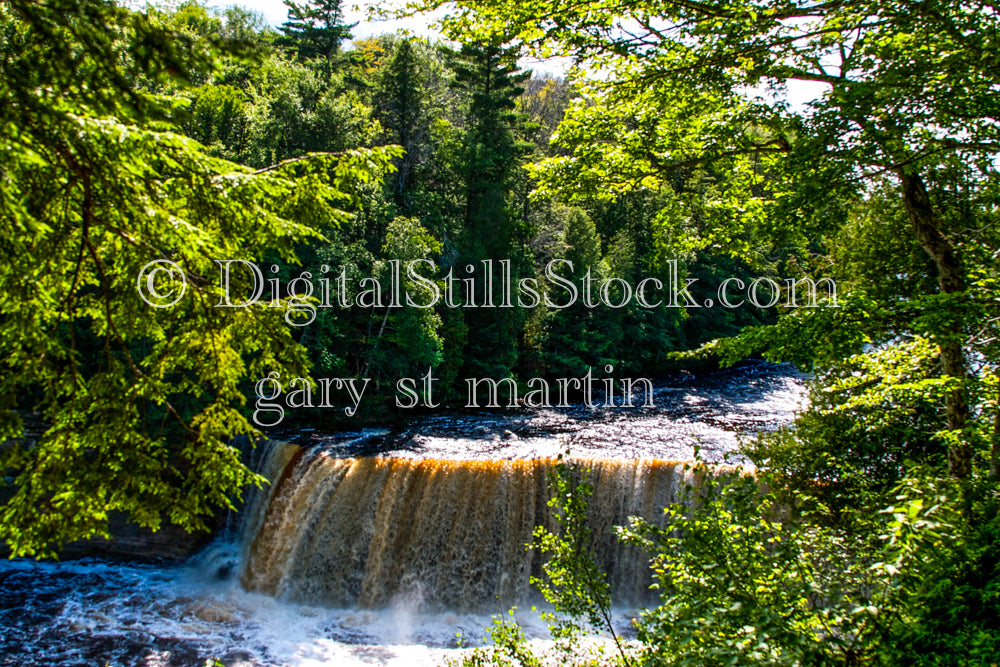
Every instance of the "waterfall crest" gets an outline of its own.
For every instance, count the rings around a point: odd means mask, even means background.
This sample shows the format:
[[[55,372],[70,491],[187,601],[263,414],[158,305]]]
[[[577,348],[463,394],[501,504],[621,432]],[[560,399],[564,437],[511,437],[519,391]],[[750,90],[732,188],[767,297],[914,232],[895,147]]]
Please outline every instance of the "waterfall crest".
[[[272,443],[262,472],[273,481],[268,491],[257,494],[244,527],[241,578],[244,588],[290,600],[333,607],[356,606],[374,608],[403,604],[422,609],[449,609],[457,611],[492,611],[531,599],[529,577],[542,575],[540,554],[525,549],[537,524],[555,528],[548,501],[548,474],[558,462],[552,459],[497,461],[418,460],[387,458],[338,458],[323,450]],[[588,470],[593,488],[589,517],[597,563],[608,573],[615,604],[636,604],[649,599],[650,574],[646,555],[640,549],[617,542],[612,527],[627,524],[629,515],[661,522],[663,507],[675,501],[684,479],[697,484],[696,473],[684,470],[684,463],[653,460],[573,459],[577,471]]]

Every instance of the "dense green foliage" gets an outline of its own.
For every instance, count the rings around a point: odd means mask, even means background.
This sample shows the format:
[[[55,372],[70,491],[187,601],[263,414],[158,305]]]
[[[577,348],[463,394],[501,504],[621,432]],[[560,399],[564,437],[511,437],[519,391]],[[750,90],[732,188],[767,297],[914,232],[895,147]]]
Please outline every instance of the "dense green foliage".
[[[554,152],[530,166],[538,197],[586,207],[593,218],[601,201],[617,205],[639,195],[654,196],[650,230],[660,255],[709,257],[706,273],[727,269],[723,256],[759,271],[776,270],[785,277],[836,280],[839,308],[782,308],[776,321],[736,322],[715,341],[685,340],[677,359],[714,358],[728,364],[756,353],[813,370],[810,405],[793,427],[745,444],[744,450],[759,472],[708,486],[686,506],[668,508],[668,531],[639,523],[623,535],[650,548],[663,602],[640,618],[637,649],[649,664],[994,664],[996,651],[997,576],[996,497],[1000,463],[1000,407],[998,403],[997,188],[998,15],[994,6],[977,2],[778,2],[771,0],[700,2],[480,0],[454,3],[441,25],[455,39],[480,40],[499,35],[535,54],[569,57],[578,67],[579,92],[553,135]],[[589,228],[577,217],[574,233],[586,250]],[[714,334],[727,326],[713,312],[705,323]],[[410,4],[416,11],[444,6],[434,0]],[[586,326],[570,318],[569,338]]]
[[[242,464],[230,438],[255,431],[244,412],[244,380],[276,368],[305,371],[307,359],[280,315],[261,306],[228,315],[214,308],[219,289],[207,278],[218,271],[212,258],[274,256],[294,262],[294,248],[342,221],[356,184],[379,177],[393,153],[383,149],[317,158],[258,172],[211,156],[176,130],[181,97],[162,92],[196,78],[227,41],[220,35],[216,43],[195,40],[154,19],[101,3],[12,3],[0,6],[4,76],[0,89],[3,143],[0,308],[3,420],[2,439],[19,438],[26,413],[46,424],[35,446],[6,445],[3,465],[15,471],[14,494],[4,505],[0,531],[14,553],[43,554],[52,543],[102,533],[109,511],[123,510],[140,524],[156,527],[165,519],[190,529],[200,528],[215,508],[226,506],[254,476]],[[188,298],[182,310],[154,310],[140,300],[135,284],[144,264],[165,257],[187,275]]]
[[[530,645],[515,617],[497,619],[490,631],[492,646],[469,652],[461,665],[615,664],[672,665],[993,665],[1000,643],[996,628],[1000,618],[1000,546],[996,534],[1000,513],[993,485],[984,479],[963,485],[924,468],[913,469],[877,501],[891,504],[852,508],[849,522],[809,495],[789,489],[784,474],[742,471],[715,473],[703,465],[688,467],[687,482],[677,502],[665,509],[665,529],[638,518],[618,530],[620,538],[648,550],[661,604],[643,610],[635,622],[635,639],[620,642],[613,632],[609,589],[587,546],[586,516],[591,489],[585,475],[570,476],[563,470],[553,484],[550,505],[559,512],[561,530],[554,533],[538,528],[536,545],[549,555],[540,588],[557,613],[545,613],[555,644],[541,650]],[[610,629],[618,652],[581,642],[581,630],[606,633]]]
[[[258,478],[243,466],[231,437],[260,432],[251,415],[254,384],[266,375],[370,378],[373,387],[355,420],[400,417],[395,381],[434,373],[434,404],[462,406],[467,377],[573,377],[587,372],[656,375],[703,357],[727,364],[755,354],[812,369],[811,405],[790,428],[743,444],[758,472],[709,482],[668,512],[668,530],[637,522],[621,535],[649,549],[662,600],[637,621],[637,638],[603,654],[566,643],[579,663],[989,665],[1000,650],[998,479],[1000,472],[998,108],[1000,17],[989,3],[942,0],[663,2],[643,0],[480,0],[455,2],[443,24],[454,45],[395,35],[351,41],[340,0],[293,3],[279,33],[247,9],[210,10],[196,1],[135,11],[104,0],[36,2],[0,0],[0,464],[5,469],[0,535],[14,554],[45,555],[61,542],[103,533],[112,510],[153,528],[167,521],[196,530]],[[551,482],[560,531],[537,533],[547,578],[537,583],[560,617],[554,628],[611,628],[609,590],[587,551],[587,482],[564,471]],[[395,307],[371,290],[351,306],[320,309],[312,320],[297,289],[243,308],[219,309],[218,259],[254,260],[285,284],[304,273],[389,284],[399,263],[422,262],[401,283],[415,297],[480,272],[464,297],[477,307]],[[691,308],[561,306],[566,291],[542,279],[553,260],[555,275],[583,294],[590,281],[609,281],[608,299],[648,277],[669,284],[696,277]],[[707,308],[722,280],[749,281],[772,276],[782,285],[779,304],[808,296],[808,281],[835,280],[838,307]],[[187,279],[187,294],[174,308],[151,308],[136,291],[141,269],[151,260],[172,260]],[[537,280],[538,305],[484,308],[503,296],[480,279],[488,261],[508,260],[509,281]],[[492,633],[499,652],[474,652],[470,664],[539,664],[516,623],[501,619]],[[518,64],[525,53],[568,56],[577,66],[567,79],[533,76]],[[286,419],[333,427],[347,419],[340,410],[300,410]],[[823,86],[809,103],[792,101],[806,83]],[[250,293],[249,275],[234,276],[233,295]]]
[[[566,56],[601,76],[588,82],[558,129],[556,142],[566,150],[534,167],[542,192],[562,198],[609,197],[637,189],[670,189],[672,202],[659,213],[680,246],[711,247],[755,263],[783,263],[787,274],[846,276],[852,289],[864,290],[862,310],[867,320],[845,328],[830,312],[798,310],[779,333],[775,356],[822,346],[824,336],[854,335],[840,356],[909,336],[929,337],[937,346],[942,375],[953,380],[945,399],[950,467],[959,476],[969,475],[975,445],[964,432],[976,410],[967,357],[971,345],[994,340],[995,300],[989,297],[996,265],[978,247],[995,248],[996,154],[1000,147],[996,122],[997,44],[987,37],[997,26],[996,10],[986,3],[932,2],[784,2],[745,0],[734,3],[585,2],[492,0],[459,4],[443,23],[452,36],[468,39],[500,34],[538,53]],[[894,253],[881,252],[864,221],[904,220]],[[786,92],[805,82],[824,85],[823,93],[806,105],[790,105]],[[739,353],[774,348],[771,331],[750,330]],[[906,293],[869,292],[866,278],[878,271],[882,288],[894,275]],[[926,258],[917,273],[930,273],[931,281],[913,280],[913,248],[923,249]],[[838,256],[882,264],[825,264]]]
[[[2,73],[2,301],[4,497],[2,536],[15,553],[48,553],[53,544],[103,533],[109,511],[123,511],[140,524],[156,527],[166,520],[194,530],[256,478],[241,464],[229,438],[259,432],[251,417],[253,384],[265,376],[370,377],[373,387],[357,419],[382,419],[396,408],[396,380],[433,373],[439,384],[433,401],[464,405],[464,378],[583,374],[589,366],[656,373],[674,367],[665,352],[709,339],[711,326],[690,340],[677,310],[558,308],[394,308],[376,299],[367,307],[322,309],[307,327],[295,293],[279,294],[280,310],[262,299],[248,308],[220,309],[219,258],[277,265],[282,284],[303,272],[390,282],[394,262],[435,262],[423,275],[436,281],[487,260],[511,260],[510,282],[540,275],[549,259],[569,259],[578,269],[570,278],[578,285],[586,267],[599,277],[663,275],[655,194],[611,205],[597,198],[570,208],[529,196],[535,182],[525,165],[550,153],[549,138],[577,90],[562,80],[532,77],[517,66],[518,51],[497,40],[471,42],[458,49],[394,35],[352,42],[340,2],[289,3],[289,19],[276,33],[255,13],[235,7],[217,12],[195,2],[135,12],[101,0],[76,3],[6,2],[0,5]],[[175,308],[151,308],[136,293],[141,267],[159,258],[176,262],[187,280],[187,293]],[[303,409],[287,417],[318,423],[345,420],[342,410]],[[251,293],[250,275],[233,273],[232,295]],[[469,296],[477,303],[500,298],[480,281]],[[415,295],[427,289],[406,276],[403,287]]]

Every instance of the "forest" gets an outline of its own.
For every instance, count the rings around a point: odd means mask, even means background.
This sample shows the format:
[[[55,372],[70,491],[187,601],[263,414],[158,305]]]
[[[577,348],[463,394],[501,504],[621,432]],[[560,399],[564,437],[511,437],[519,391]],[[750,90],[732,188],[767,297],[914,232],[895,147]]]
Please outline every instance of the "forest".
[[[536,548],[549,556],[539,588],[553,608],[554,654],[538,655],[511,616],[495,621],[491,645],[462,657],[467,665],[997,665],[1000,638],[1000,13],[980,0],[419,0],[382,11],[413,16],[444,12],[437,40],[401,33],[355,38],[340,0],[285,0],[289,17],[280,27],[242,7],[213,8],[197,0],[140,7],[103,0],[0,0],[0,502],[0,535],[13,557],[51,557],[66,543],[107,534],[109,513],[122,512],[140,526],[202,530],[262,480],[231,440],[268,431],[253,411],[263,378],[367,378],[365,393],[349,410],[287,409],[281,429],[397,423],[416,412],[464,407],[469,378],[493,378],[493,405],[514,407],[534,387],[581,376],[609,386],[760,359],[792,363],[809,374],[809,404],[791,426],[741,442],[755,473],[721,476],[667,509],[669,530],[641,520],[617,528],[621,539],[648,551],[660,602],[635,619],[634,636],[620,637],[611,622],[612,592],[587,548],[589,484],[560,466],[551,502],[562,530],[538,530]],[[154,308],[140,295],[144,266],[163,259],[181,270],[187,291],[175,306]],[[643,283],[685,289],[661,308],[637,298]],[[252,293],[270,279],[282,287],[236,309],[216,306]],[[561,74],[532,73],[531,63],[559,57]],[[593,652],[588,632],[611,637],[613,650]],[[403,404],[396,393],[399,378],[412,378]],[[811,305],[793,303],[812,285]]]

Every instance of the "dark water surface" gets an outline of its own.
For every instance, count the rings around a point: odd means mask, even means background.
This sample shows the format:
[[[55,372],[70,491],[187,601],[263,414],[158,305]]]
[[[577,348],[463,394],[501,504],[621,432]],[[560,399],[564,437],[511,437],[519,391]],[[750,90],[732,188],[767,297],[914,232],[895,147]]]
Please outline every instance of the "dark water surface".
[[[774,364],[757,361],[719,372],[682,376],[654,387],[653,408],[591,408],[581,405],[563,409],[518,410],[434,415],[415,419],[396,430],[372,428],[328,434],[305,430],[280,434],[277,438],[303,445],[321,445],[342,456],[381,456],[467,460],[501,460],[554,457],[569,448],[574,456],[623,459],[650,458],[669,460],[693,460],[695,446],[707,462],[721,462],[726,454],[736,449],[738,437],[776,428],[788,423],[807,396],[803,384],[805,376],[789,364]]]
[[[246,592],[240,582],[241,558],[253,536],[234,534],[222,537],[189,562],[178,565],[120,563],[91,559],[60,563],[40,563],[20,560],[0,562],[0,665],[52,667],[126,665],[308,666],[313,665],[434,665],[456,655],[455,636],[458,631],[475,644],[489,624],[489,613],[423,612],[419,597],[399,593],[379,609],[334,609],[293,601],[301,598]],[[697,447],[705,460],[719,462],[736,447],[739,437],[786,425],[805,398],[804,377],[792,367],[760,362],[719,373],[679,379],[656,386],[655,408],[609,409],[579,407],[533,411],[438,415],[416,419],[400,429],[367,429],[334,434],[301,431],[286,438],[332,459],[367,456],[446,461],[520,460],[555,456],[568,448],[576,458],[691,460]],[[547,642],[544,623],[527,611],[517,617],[535,643]],[[633,610],[622,609],[617,618],[624,632]],[[298,547],[290,545],[290,559]]]

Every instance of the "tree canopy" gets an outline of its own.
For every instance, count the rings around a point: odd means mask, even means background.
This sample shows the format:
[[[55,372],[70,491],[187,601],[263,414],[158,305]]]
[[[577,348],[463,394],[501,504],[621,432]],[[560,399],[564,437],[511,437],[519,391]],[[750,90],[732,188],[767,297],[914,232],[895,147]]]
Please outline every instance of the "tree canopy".
[[[656,664],[993,664],[997,653],[1000,444],[1000,191],[997,171],[1000,58],[997,10],[987,3],[944,0],[414,0],[407,11],[442,10],[449,43],[399,34],[352,40],[339,0],[292,2],[280,33],[249,9],[214,10],[197,0],[135,10],[108,0],[0,0],[0,537],[14,555],[52,555],[63,542],[106,533],[109,513],[120,511],[142,526],[201,528],[257,481],[233,438],[397,421],[424,409],[461,407],[468,376],[501,380],[512,395],[532,379],[600,373],[654,377],[762,356],[808,369],[810,401],[792,425],[741,442],[739,453],[757,467],[753,476],[690,470],[663,528],[639,521],[618,534],[649,553],[662,599],[639,618],[636,639],[620,641],[617,661]],[[555,524],[536,533],[548,561],[540,587],[555,609],[611,631],[611,592],[588,552],[587,473],[566,462],[552,482]],[[300,397],[321,378],[363,379],[371,393],[350,412],[289,404],[285,422],[261,426],[252,402],[265,378],[301,378]],[[221,308],[220,260],[254,261],[286,290],[241,308]],[[645,279],[665,285],[693,281],[683,304],[610,307],[550,300],[559,289],[590,295],[595,283],[614,300]],[[409,261],[419,270],[399,274],[401,287],[421,297],[456,282],[464,306],[401,307],[380,290]],[[710,303],[720,285],[755,281],[774,280],[778,307]],[[486,308],[502,296],[484,280],[486,267],[536,287],[534,305]],[[322,296],[296,289],[309,275],[359,288],[311,311]],[[517,629],[500,623],[496,643],[526,664],[540,664]],[[564,57],[574,65],[564,78],[526,71],[524,55]],[[230,292],[247,294],[251,276],[233,273]],[[403,376],[412,381],[405,406],[394,391]],[[836,293],[816,304],[817,283]]]
[[[909,223],[907,232],[932,261],[938,284],[924,300],[925,314],[909,332],[930,337],[938,344],[943,376],[952,380],[947,397],[947,428],[957,434],[969,420],[967,340],[970,330],[991,325],[988,303],[968,291],[975,260],[968,256],[967,239],[984,231],[945,190],[970,200],[992,191],[996,175],[998,80],[995,8],[985,3],[933,2],[788,2],[771,0],[740,2],[512,2],[504,0],[459,4],[442,22],[452,36],[504,35],[541,55],[565,56],[596,77],[587,83],[590,98],[577,102],[560,125],[555,141],[568,151],[537,166],[544,193],[612,192],[677,184],[677,178],[700,178],[696,200],[683,202],[689,230],[701,245],[717,243],[735,254],[765,253],[776,244],[809,245],[843,227],[850,204],[875,189],[893,188]],[[787,93],[803,83],[823,84],[823,92],[807,104],[791,105]],[[955,440],[950,463],[955,474],[968,475],[972,449]],[[901,330],[868,331],[858,343],[885,341]],[[959,181],[937,181],[956,168],[963,170]],[[415,3],[421,9],[443,7],[443,3]],[[683,198],[688,187],[672,189]]]
[[[46,554],[53,544],[103,533],[109,511],[125,511],[140,524],[156,528],[165,519],[189,529],[200,528],[215,509],[226,506],[255,476],[242,464],[232,436],[258,433],[243,412],[245,382],[278,368],[306,372],[308,360],[279,313],[265,307],[219,310],[218,258],[277,258],[294,263],[296,244],[323,239],[322,232],[343,223],[355,186],[379,176],[397,153],[389,148],[310,157],[256,170],[207,155],[201,145],[177,132],[182,99],[177,94],[224,45],[192,39],[143,15],[104,2],[40,4],[16,1],[0,6],[2,41],[0,208],[5,223],[0,227],[0,354],[4,441],[23,436],[23,415],[35,414],[45,425],[36,442],[5,448],[5,466],[17,471],[14,496],[4,505],[0,533],[14,554]],[[187,290],[182,309],[151,309],[136,289],[144,265],[167,259],[186,277]],[[177,283],[159,288],[164,294],[180,289]]]

